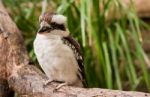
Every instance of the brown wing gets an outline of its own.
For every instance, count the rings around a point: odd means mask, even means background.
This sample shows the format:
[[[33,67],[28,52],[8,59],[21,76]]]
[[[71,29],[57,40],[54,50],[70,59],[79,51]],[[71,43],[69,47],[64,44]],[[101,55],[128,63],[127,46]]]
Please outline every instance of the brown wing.
[[[75,41],[73,37],[69,36],[67,37],[63,37],[63,39],[64,43],[70,47],[73,51],[76,59],[78,63],[79,69],[77,70],[79,70],[78,74],[77,74],[79,78],[80,78],[83,82],[85,78],[84,73],[84,71],[83,58],[80,47],[79,43]]]

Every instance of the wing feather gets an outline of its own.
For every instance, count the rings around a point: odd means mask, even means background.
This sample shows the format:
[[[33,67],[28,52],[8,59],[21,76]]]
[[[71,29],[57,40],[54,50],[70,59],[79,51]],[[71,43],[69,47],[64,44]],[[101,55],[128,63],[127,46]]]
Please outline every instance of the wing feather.
[[[83,58],[81,51],[80,46],[78,42],[74,40],[74,38],[70,36],[66,37],[63,37],[63,39],[64,43],[70,47],[73,51],[76,59],[78,63],[79,68],[78,71],[79,71],[77,75],[78,75],[79,78],[83,81],[85,77],[84,75],[84,71]]]

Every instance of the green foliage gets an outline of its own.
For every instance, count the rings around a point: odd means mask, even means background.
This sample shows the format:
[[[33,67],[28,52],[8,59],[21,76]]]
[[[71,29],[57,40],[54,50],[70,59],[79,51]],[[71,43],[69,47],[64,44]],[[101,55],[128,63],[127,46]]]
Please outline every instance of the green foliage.
[[[84,60],[86,77],[87,82],[89,87],[97,87],[114,89],[135,90],[140,90],[137,88],[142,86],[143,91],[150,91],[150,84],[149,82],[150,78],[149,74],[147,70],[147,66],[145,61],[146,55],[143,50],[141,44],[141,37],[140,26],[144,26],[148,28],[137,16],[134,9],[134,5],[132,1],[128,7],[123,4],[121,0],[63,0],[59,1],[59,0],[52,1],[48,0],[48,9],[52,9],[57,11],[58,13],[67,15],[68,21],[68,26],[71,33],[81,44],[84,56]],[[11,15],[22,32],[25,38],[25,41],[29,54],[33,61],[37,60],[36,59],[33,50],[32,44],[35,37],[38,26],[38,16],[41,14],[42,2],[38,0],[32,0],[34,1],[29,0],[23,1],[25,0],[4,0],[5,5],[8,7]],[[138,60],[139,62],[137,65],[134,60]]]

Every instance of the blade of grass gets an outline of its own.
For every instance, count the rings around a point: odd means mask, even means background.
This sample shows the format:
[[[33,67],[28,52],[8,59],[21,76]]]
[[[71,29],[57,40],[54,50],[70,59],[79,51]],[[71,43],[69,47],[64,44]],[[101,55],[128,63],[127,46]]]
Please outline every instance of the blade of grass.
[[[126,38],[123,36],[126,36],[122,33],[125,31],[122,31],[122,30],[118,24],[116,24],[117,30],[119,31],[117,31],[120,35],[123,46],[125,50],[125,54],[127,59],[128,65],[128,67],[126,68],[128,68],[131,75],[130,77],[129,75],[129,79],[131,79],[132,83],[130,84],[134,84],[133,85],[137,83],[137,77],[135,69],[133,62],[133,60],[130,54],[129,48],[127,42]]]
[[[85,0],[81,0],[81,11],[80,9],[81,13],[81,29],[82,27],[81,31],[82,37],[82,42],[83,46],[86,46],[86,42],[85,29],[85,22],[86,18],[85,20],[86,16],[85,9],[86,11],[85,7],[86,9],[86,1]]]
[[[108,33],[109,36],[108,36],[110,44],[111,53],[112,57],[111,55],[112,61],[112,62],[114,70],[116,81],[117,87],[118,89],[122,89],[122,85],[120,76],[119,72],[118,63],[117,57],[116,53],[117,55],[116,51],[116,47],[115,46],[113,37],[112,32],[110,29],[107,29]]]
[[[105,78],[107,86],[107,88],[112,89],[113,84],[112,86],[113,83],[112,78],[112,72],[110,63],[110,59],[109,56],[110,56],[108,52],[108,48],[106,43],[103,43],[103,48],[105,60],[105,66],[104,64],[105,68],[104,66],[105,70],[104,69],[105,73]]]

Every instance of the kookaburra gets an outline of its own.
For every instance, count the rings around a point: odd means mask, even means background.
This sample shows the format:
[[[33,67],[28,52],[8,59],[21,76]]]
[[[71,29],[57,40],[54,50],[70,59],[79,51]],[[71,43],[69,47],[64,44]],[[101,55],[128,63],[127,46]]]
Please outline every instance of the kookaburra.
[[[65,16],[58,14],[51,13],[47,12],[40,16],[39,20],[40,22],[40,28],[37,33],[36,38],[34,41],[34,50],[37,57],[39,63],[41,67],[49,79],[49,81],[54,81],[63,82],[62,85],[70,85],[79,87],[83,87],[83,82],[84,78],[83,73],[83,58],[81,54],[80,47],[79,43],[74,40],[69,34],[69,31],[66,24],[67,22],[66,23],[67,20]]]

